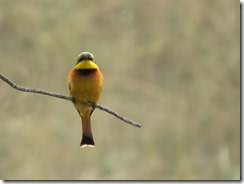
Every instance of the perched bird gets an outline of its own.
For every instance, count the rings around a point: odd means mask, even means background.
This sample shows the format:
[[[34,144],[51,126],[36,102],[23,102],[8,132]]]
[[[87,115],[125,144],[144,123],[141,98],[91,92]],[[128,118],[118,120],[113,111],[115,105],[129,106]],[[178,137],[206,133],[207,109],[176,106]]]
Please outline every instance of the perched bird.
[[[93,147],[95,146],[92,133],[91,126],[91,119],[90,117],[94,111],[94,107],[78,102],[79,101],[83,102],[96,103],[99,101],[103,83],[103,76],[98,66],[94,61],[93,53],[86,52],[82,52],[78,57],[77,62],[74,68],[69,72],[68,77],[70,95],[73,99],[74,105],[78,112],[81,118],[82,122],[82,126],[83,132],[82,139],[80,145],[82,147],[88,146]]]

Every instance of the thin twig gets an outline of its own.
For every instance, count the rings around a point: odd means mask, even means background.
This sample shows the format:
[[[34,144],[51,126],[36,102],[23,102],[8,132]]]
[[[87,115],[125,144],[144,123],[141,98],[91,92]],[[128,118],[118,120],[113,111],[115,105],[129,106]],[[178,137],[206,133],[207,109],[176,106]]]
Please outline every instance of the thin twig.
[[[10,80],[0,73],[0,78],[7,83],[12,87],[18,90],[25,92],[35,93],[39,94],[46,95],[58,98],[63,99],[74,102],[74,99],[70,97],[56,93],[42,90],[38,89],[28,88],[23,87],[16,84]],[[139,123],[135,122],[124,117],[119,114],[118,113],[103,106],[98,104],[94,104],[87,102],[82,102],[76,99],[75,100],[76,102],[79,101],[79,103],[83,103],[87,105],[89,105],[93,107],[101,110],[113,115],[119,119],[133,126],[138,127],[140,128],[141,126]]]

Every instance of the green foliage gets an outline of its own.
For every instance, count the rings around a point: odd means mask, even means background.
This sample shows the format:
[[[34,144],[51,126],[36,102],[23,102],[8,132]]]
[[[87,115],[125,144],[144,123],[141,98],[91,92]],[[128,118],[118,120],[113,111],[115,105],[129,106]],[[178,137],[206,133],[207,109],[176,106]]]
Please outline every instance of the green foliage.
[[[96,110],[91,118],[96,148],[79,148],[81,136],[81,125],[79,116],[72,104],[66,101],[44,96],[17,92],[1,81],[0,99],[1,103],[0,110],[0,179],[44,179],[133,180],[217,180],[221,179],[236,180],[240,179],[240,23],[240,6],[238,1],[220,0],[143,0],[63,1],[45,0],[39,1],[21,0],[1,0],[0,5],[0,72],[20,85],[68,94],[68,87],[66,77],[69,71],[75,64],[77,55],[84,50],[94,54],[95,60],[104,74],[105,82],[100,103],[143,125],[141,129],[130,126],[103,112]]]

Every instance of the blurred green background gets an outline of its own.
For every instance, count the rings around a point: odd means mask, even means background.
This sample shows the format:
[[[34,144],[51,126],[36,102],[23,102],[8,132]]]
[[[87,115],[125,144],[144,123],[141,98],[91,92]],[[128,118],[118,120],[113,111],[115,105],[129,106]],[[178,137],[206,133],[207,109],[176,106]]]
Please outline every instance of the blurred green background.
[[[104,112],[97,110],[93,113],[92,120],[93,133],[96,144],[95,148],[80,148],[79,143],[82,135],[80,118],[72,103],[55,98],[16,91],[0,80],[0,179],[91,180],[234,180],[240,179],[240,17],[240,2],[227,0],[104,0],[100,1],[88,0],[57,1],[51,0],[34,1],[30,0],[0,0],[0,72],[18,84],[24,86],[56,92],[68,95],[68,86],[66,76],[75,63],[79,52],[86,51],[92,52],[105,77],[104,86],[100,103],[143,125],[141,129],[133,127]]]

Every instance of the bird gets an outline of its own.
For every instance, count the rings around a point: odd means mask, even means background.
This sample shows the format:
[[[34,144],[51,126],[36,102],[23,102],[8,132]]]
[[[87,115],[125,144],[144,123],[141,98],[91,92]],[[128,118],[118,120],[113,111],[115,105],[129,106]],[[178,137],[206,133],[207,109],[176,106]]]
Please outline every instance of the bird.
[[[76,64],[73,69],[71,69],[67,77],[69,86],[69,96],[73,99],[73,103],[81,118],[82,124],[82,131],[83,129],[82,138],[80,144],[81,147],[89,146],[90,147],[95,147],[95,143],[93,137],[91,126],[91,116],[95,108],[93,105],[89,105],[85,103],[96,104],[99,100],[102,89],[103,83],[104,78],[102,73],[99,69],[98,65],[95,63],[93,54],[89,52],[82,52],[78,57]],[[84,103],[79,103],[83,101]]]

